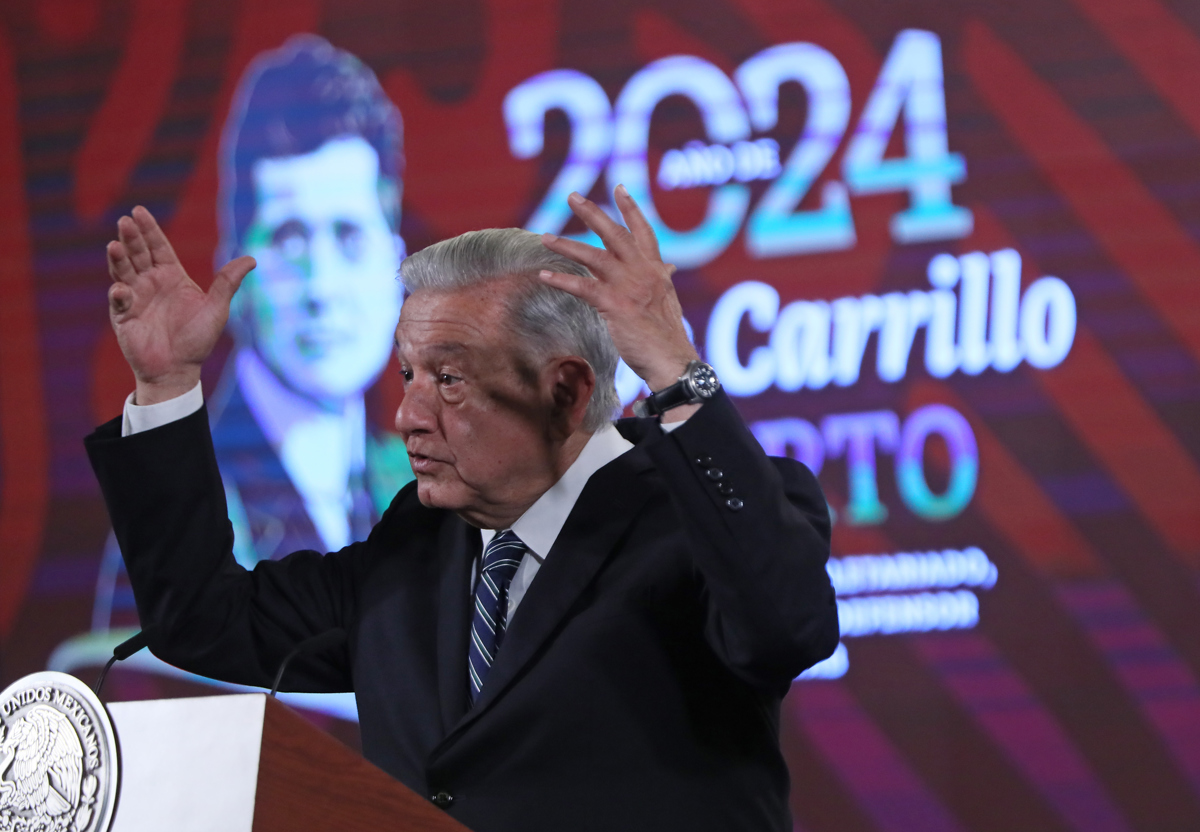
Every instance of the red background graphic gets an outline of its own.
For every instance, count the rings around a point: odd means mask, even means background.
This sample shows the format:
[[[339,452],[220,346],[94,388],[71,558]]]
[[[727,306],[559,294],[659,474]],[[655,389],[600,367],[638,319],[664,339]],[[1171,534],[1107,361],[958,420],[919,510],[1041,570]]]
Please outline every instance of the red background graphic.
[[[973,628],[852,639],[844,677],[796,682],[784,703],[782,734],[797,828],[811,832],[1200,830],[1200,5],[1188,0],[611,0],[439,0],[44,0],[0,7],[0,683],[43,668],[56,645],[91,628],[92,602],[109,523],[80,441],[97,424],[118,415],[133,382],[107,322],[105,249],[118,216],[143,203],[162,221],[191,276],[206,285],[217,244],[218,142],[240,76],[255,56],[302,32],[317,33],[369,65],[404,116],[405,162],[402,231],[410,252],[471,228],[525,225],[566,157],[571,128],[560,112],[547,115],[544,152],[528,161],[512,156],[502,108],[507,92],[538,73],[568,67],[595,78],[613,102],[636,71],[667,55],[695,55],[731,74],[744,60],[774,44],[809,41],[834,54],[849,78],[854,126],[901,30],[924,29],[941,38],[949,146],[968,166],[952,200],[974,213],[973,232],[961,239],[898,245],[889,234],[889,218],[908,206],[905,192],[851,196],[857,243],[847,250],[757,259],[739,236],[717,258],[677,275],[681,303],[698,332],[719,295],[743,280],[770,283],[784,302],[927,289],[926,267],[933,255],[1014,248],[1023,256],[1022,286],[1046,274],[1065,280],[1077,303],[1078,323],[1070,353],[1058,366],[933,378],[914,357],[903,380],[888,384],[866,371],[855,385],[736,399],[747,421],[890,409],[902,416],[928,404],[948,405],[967,419],[979,450],[978,485],[965,511],[941,523],[902,510],[890,456],[878,459],[882,524],[835,526],[835,556],[980,547],[999,570],[995,587],[979,593],[979,621]],[[710,189],[656,190],[654,199],[668,225],[685,229],[701,221]],[[783,87],[775,136],[785,153],[801,134],[807,110],[799,85]],[[693,112],[651,130],[651,176],[665,150],[704,134]],[[209,693],[211,689],[127,675],[117,688],[124,697]],[[388,370],[368,395],[369,419],[386,427],[402,393]],[[832,507],[843,514],[850,486],[845,464],[830,460],[820,476]],[[932,443],[924,460],[931,487],[944,488],[950,460]],[[840,178],[842,146],[799,208],[818,207],[821,185]],[[225,343],[204,372],[210,390],[230,349]],[[353,727],[313,716],[353,744]],[[766,338],[743,326],[746,349]],[[905,152],[893,135],[889,155]]]

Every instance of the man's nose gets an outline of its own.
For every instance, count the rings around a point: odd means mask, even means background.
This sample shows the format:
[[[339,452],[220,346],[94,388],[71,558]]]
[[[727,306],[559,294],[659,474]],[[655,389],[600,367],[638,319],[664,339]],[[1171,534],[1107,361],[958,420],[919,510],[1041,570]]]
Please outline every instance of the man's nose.
[[[395,426],[397,431],[404,438],[414,434],[435,432],[437,428],[437,404],[436,393],[431,389],[432,385],[422,383],[415,379],[406,389],[402,400],[395,417]]]
[[[344,279],[346,272],[346,261],[331,230],[322,228],[311,239],[309,249],[310,262],[308,279],[306,283],[306,295],[310,302],[321,306],[334,300],[340,292],[345,290]]]

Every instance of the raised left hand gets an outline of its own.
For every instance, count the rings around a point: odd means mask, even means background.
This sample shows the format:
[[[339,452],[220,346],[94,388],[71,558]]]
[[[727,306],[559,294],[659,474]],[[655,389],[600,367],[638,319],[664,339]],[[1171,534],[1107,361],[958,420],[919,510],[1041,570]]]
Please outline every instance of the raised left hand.
[[[575,192],[567,199],[574,212],[604,242],[604,249],[546,233],[542,238],[544,246],[586,266],[596,278],[545,271],[538,276],[548,284],[575,295],[596,308],[605,321],[620,356],[655,392],[673,384],[698,355],[684,328],[680,303],[671,280],[674,267],[663,263],[654,231],[624,186],[618,185],[613,198],[629,230],[612,220],[599,206]]]

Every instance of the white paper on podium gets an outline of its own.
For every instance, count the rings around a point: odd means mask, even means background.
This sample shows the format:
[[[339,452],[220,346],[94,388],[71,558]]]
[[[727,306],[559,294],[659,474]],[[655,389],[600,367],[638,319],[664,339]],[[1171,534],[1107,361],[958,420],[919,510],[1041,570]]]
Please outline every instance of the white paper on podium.
[[[238,695],[108,704],[117,735],[122,763],[120,793],[112,832],[247,832],[252,829],[265,710],[265,694]]]

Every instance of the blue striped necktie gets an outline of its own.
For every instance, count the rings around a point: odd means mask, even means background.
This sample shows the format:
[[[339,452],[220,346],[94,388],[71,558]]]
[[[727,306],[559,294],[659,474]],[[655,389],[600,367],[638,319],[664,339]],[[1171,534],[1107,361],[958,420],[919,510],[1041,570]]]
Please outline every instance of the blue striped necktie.
[[[493,538],[486,548],[475,591],[475,601],[469,653],[469,683],[471,703],[475,702],[493,663],[502,641],[506,625],[508,589],[527,548],[511,530],[506,530]]]

